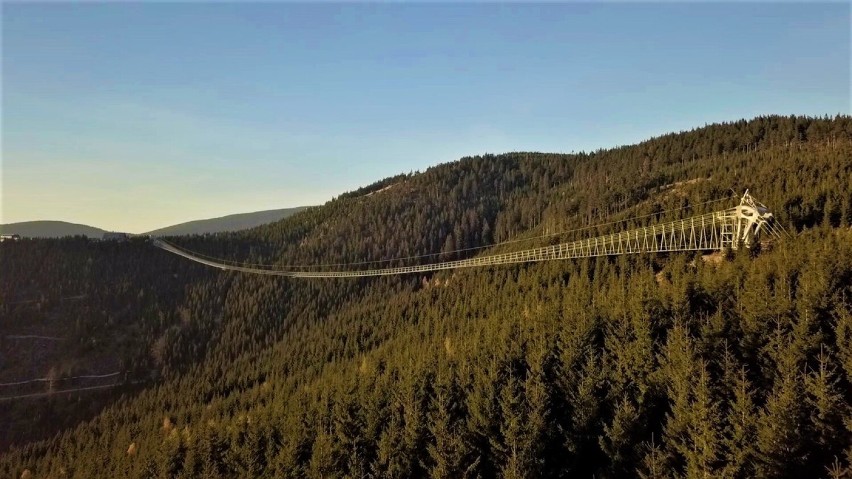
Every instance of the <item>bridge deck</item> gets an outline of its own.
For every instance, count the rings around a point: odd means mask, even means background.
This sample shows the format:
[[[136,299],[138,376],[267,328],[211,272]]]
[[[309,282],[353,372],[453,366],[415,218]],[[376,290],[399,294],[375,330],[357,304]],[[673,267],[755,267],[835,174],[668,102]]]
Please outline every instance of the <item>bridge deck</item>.
[[[656,225],[576,241],[506,253],[488,255],[459,260],[417,265],[370,269],[330,270],[299,270],[236,264],[229,264],[223,260],[215,260],[201,257],[160,239],[154,239],[154,245],[165,250],[199,263],[225,270],[256,274],[304,278],[335,278],[381,276],[427,272],[461,268],[480,267],[542,261],[624,254],[699,250],[719,250],[735,246],[738,217],[736,208],[732,208]]]

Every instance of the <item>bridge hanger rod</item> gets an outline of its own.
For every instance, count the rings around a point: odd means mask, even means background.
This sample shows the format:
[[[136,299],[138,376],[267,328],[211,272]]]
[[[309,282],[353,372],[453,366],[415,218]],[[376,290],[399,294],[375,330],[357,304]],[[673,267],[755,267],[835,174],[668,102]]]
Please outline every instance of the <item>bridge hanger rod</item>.
[[[310,271],[287,269],[259,268],[251,266],[229,264],[220,260],[203,257],[178,247],[161,239],[154,239],[153,244],[160,248],[199,263],[225,270],[256,274],[305,278],[361,277],[419,273],[443,270],[553,260],[649,252],[660,252],[735,249],[741,244],[750,247],[764,229],[771,234],[777,234],[772,225],[773,221],[772,213],[763,205],[756,201],[746,192],[737,207],[650,226],[637,228],[627,231],[554,245],[451,261],[420,265],[365,269]]]
[[[303,269],[312,268],[360,266],[434,257],[473,251],[489,248],[495,248],[500,246],[571,234],[629,222],[673,212],[687,210],[730,199],[737,194],[721,198],[656,212],[640,216],[636,216],[624,219],[601,223],[530,237],[520,238],[473,247],[457,249],[456,250],[384,259],[341,263],[307,264],[271,264],[253,263],[228,259],[222,259],[196,251],[183,246],[177,248],[186,253],[218,263],[246,267],[257,267],[263,269],[276,269],[293,268]]]

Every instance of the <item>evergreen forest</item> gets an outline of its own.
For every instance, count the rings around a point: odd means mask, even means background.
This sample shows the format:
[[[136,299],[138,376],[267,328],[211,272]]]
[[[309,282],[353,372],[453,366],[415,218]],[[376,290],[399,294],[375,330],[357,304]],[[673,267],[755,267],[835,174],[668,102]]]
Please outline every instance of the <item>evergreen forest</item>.
[[[60,378],[120,370],[107,388],[57,394],[53,381],[0,389],[0,478],[533,478],[537,477],[748,478],[852,478],[852,117],[764,116],[662,135],[634,145],[574,154],[519,152],[468,157],[419,172],[390,177],[274,223],[238,232],[167,238],[177,245],[210,257],[272,266],[369,263],[398,265],[456,259],[563,242],[732,207],[746,189],[769,208],[788,234],[736,250],[612,256],[373,278],[295,279],[219,271],[157,249],[144,237],[114,243],[77,237],[0,242],[0,383],[45,376]],[[15,335],[34,331],[65,338],[38,354]]]

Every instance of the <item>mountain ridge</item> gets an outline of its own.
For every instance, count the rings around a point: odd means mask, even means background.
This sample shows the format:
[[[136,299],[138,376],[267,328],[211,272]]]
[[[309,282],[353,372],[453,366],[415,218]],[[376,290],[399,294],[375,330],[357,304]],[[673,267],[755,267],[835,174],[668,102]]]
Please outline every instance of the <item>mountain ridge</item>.
[[[36,238],[58,238],[72,236],[85,236],[89,238],[100,238],[108,231],[88,225],[68,222],[59,220],[34,220],[4,224],[0,225],[0,233],[7,234],[17,234],[23,237]]]
[[[240,213],[204,219],[194,220],[148,231],[144,235],[159,236],[186,235],[237,231],[256,227],[264,224],[276,222],[305,210],[310,206],[300,206],[278,209],[264,210],[247,213]]]
[[[840,299],[852,297],[852,185],[843,180],[852,172],[852,118],[772,117],[709,126],[627,147],[586,154],[509,153],[466,158],[348,194],[275,223],[232,233],[175,239],[182,247],[222,260],[281,265],[370,262],[420,255],[465,257],[464,249],[517,240],[546,244],[545,233],[679,213],[748,188],[792,234],[783,240],[726,254],[717,262],[698,261],[696,252],[616,256],[360,280],[296,280],[218,271],[160,251],[141,239],[120,243],[64,240],[2,244],[0,294],[15,301],[39,298],[45,316],[68,325],[67,346],[128,344],[116,351],[138,387],[116,386],[124,398],[89,416],[66,398],[14,404],[0,415],[13,446],[0,459],[0,475],[92,477],[314,477],[375,475],[379,477],[562,477],[652,477],[661,470],[680,476],[819,477],[834,463],[848,468],[852,350],[852,309]],[[24,303],[9,309],[7,324],[24,331],[42,320]],[[89,299],[61,303],[56,283]],[[48,423],[59,407],[78,422]],[[40,420],[47,440],[38,441],[28,421]],[[705,444],[704,457],[692,453],[698,443]]]
[[[274,223],[309,208],[309,206],[294,207],[233,214],[210,218],[189,221],[155,229],[141,234],[155,236],[173,236],[200,234],[230,232],[253,228],[269,223]],[[17,234],[23,237],[34,238],[59,238],[73,236],[85,236],[91,239],[100,239],[108,230],[89,225],[57,220],[34,220],[4,224],[0,224],[0,233],[7,234]]]

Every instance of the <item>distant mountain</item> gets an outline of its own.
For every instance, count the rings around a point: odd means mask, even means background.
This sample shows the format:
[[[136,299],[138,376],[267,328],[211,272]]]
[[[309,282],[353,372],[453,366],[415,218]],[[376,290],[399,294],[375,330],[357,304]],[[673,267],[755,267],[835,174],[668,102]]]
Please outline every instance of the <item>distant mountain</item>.
[[[281,220],[301,211],[308,207],[297,207],[230,215],[221,217],[187,222],[150,231],[146,234],[154,236],[171,236],[213,233],[242,230]]]
[[[106,231],[92,226],[77,224],[61,221],[45,221],[29,221],[0,225],[0,233],[5,234],[17,234],[23,237],[40,238],[53,238],[82,235],[91,238],[101,238]]]
[[[744,248],[707,263],[694,251],[549,261],[370,279],[279,279],[206,267],[143,243],[47,241],[0,245],[0,278],[0,384],[0,413],[0,478],[47,477],[63,470],[77,477],[202,477],[211,471],[223,477],[287,477],[365,475],[396,477],[531,476],[622,477],[669,470],[675,475],[812,477],[841,476],[850,469],[852,409],[852,304],[852,182],[848,181],[852,144],[852,116],[821,119],[772,116],[658,136],[640,144],[580,154],[514,153],[468,157],[396,179],[385,179],[294,216],[237,234],[174,238],[176,245],[220,260],[276,266],[269,273],[312,264],[320,271],[428,264],[534,249],[736,206],[729,190],[755,192],[789,234],[747,252]],[[32,338],[63,337],[64,342]]]

